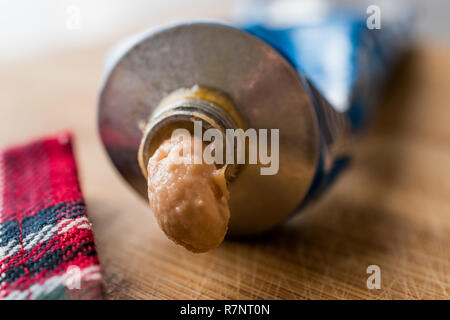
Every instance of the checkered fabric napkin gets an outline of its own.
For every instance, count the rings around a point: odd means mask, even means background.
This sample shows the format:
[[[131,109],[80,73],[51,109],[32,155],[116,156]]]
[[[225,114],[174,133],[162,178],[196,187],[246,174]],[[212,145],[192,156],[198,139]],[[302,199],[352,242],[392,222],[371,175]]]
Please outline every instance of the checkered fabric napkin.
[[[91,226],[86,214],[86,209],[78,182],[76,166],[72,151],[71,136],[68,132],[55,136],[41,139],[22,146],[13,147],[0,152],[0,299],[94,299],[102,297],[102,280]]]

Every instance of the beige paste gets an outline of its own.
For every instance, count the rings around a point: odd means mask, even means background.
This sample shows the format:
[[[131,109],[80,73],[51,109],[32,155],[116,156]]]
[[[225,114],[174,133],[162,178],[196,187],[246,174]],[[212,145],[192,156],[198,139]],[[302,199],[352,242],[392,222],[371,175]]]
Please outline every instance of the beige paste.
[[[218,170],[214,164],[194,164],[194,154],[192,149],[189,155],[182,155],[184,139],[172,141],[170,138],[163,141],[153,154],[148,163],[148,195],[151,208],[154,213],[158,223],[167,236],[175,242],[194,252],[205,252],[218,246],[223,240],[227,232],[230,210],[228,205],[229,193],[227,189],[224,168]],[[176,161],[177,157],[190,157],[190,161]],[[191,146],[194,146],[194,137],[191,136]]]

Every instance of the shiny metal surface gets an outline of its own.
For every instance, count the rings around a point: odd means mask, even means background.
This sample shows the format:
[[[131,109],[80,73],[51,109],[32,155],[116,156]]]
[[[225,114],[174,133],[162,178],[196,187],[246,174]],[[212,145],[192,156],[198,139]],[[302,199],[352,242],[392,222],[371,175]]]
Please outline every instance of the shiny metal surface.
[[[278,174],[271,176],[260,176],[258,165],[247,165],[229,185],[231,214],[230,233],[236,235],[246,235],[259,233],[268,230],[283,221],[301,202],[310,187],[317,166],[320,146],[317,119],[305,82],[285,59],[271,47],[257,38],[237,29],[217,24],[194,23],[174,26],[149,35],[133,47],[112,67],[101,91],[98,109],[98,119],[101,138],[111,159],[119,171],[135,190],[146,198],[146,181],[140,170],[137,157],[143,130],[153,112],[163,98],[176,89],[201,85],[221,90],[230,96],[248,128],[280,129],[280,164]]]
[[[161,139],[157,138],[160,132],[164,130],[168,126],[176,126],[182,123],[198,121],[202,124],[202,128],[203,132],[210,128],[214,128],[220,131],[223,136],[223,146],[225,146],[226,141],[226,129],[238,129],[237,125],[225,110],[215,104],[199,99],[182,99],[173,103],[163,106],[163,108],[159,107],[154,111],[152,116],[144,131],[138,154],[138,161],[144,177],[148,178],[147,166],[150,158],[161,142]],[[234,165],[226,167],[226,172],[230,175],[234,176],[237,169]]]

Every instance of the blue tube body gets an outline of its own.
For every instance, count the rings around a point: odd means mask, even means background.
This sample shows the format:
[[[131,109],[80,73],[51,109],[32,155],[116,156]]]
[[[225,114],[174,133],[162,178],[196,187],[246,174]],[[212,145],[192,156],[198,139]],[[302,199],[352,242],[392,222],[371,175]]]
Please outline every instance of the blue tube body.
[[[356,133],[362,128],[369,118],[378,96],[381,85],[397,60],[408,47],[412,22],[411,8],[396,16],[381,21],[381,28],[371,28],[370,24],[375,17],[371,16],[369,10],[335,6],[330,5],[324,14],[323,10],[317,19],[305,19],[309,22],[299,19],[290,23],[275,24],[268,19],[270,7],[255,1],[248,9],[249,14],[239,19],[238,26],[243,30],[256,36],[272,46],[291,63],[311,89],[311,94],[316,97],[315,102],[325,100],[337,114],[343,114],[348,122],[352,132]],[[350,153],[341,154],[333,159],[332,167],[326,168],[324,162],[325,156],[322,151],[314,179],[307,196],[301,205],[302,206],[329,186],[351,159]],[[322,115],[318,112],[319,122]],[[284,17],[277,17],[279,22]],[[327,5],[327,1],[320,3]]]

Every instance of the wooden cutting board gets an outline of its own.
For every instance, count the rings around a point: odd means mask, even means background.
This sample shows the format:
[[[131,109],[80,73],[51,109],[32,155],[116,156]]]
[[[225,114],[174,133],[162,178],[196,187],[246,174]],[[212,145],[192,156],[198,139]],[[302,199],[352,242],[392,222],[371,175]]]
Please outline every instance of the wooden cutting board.
[[[203,254],[193,254],[169,241],[159,229],[146,203],[135,194],[116,173],[103,150],[96,129],[96,100],[101,81],[103,57],[108,44],[92,48],[39,57],[17,64],[0,66],[0,148],[64,129],[72,129],[75,135],[76,151],[82,187],[95,234],[98,253],[103,269],[107,298],[114,299],[195,299],[199,298],[264,299],[361,299],[450,298],[450,49],[437,46],[421,46],[409,57],[392,82],[371,126],[358,143],[353,166],[318,204],[272,233],[258,238],[239,241],[227,240],[216,250]],[[369,275],[365,272],[369,265],[379,265],[381,272],[381,289],[369,290],[365,284]]]

